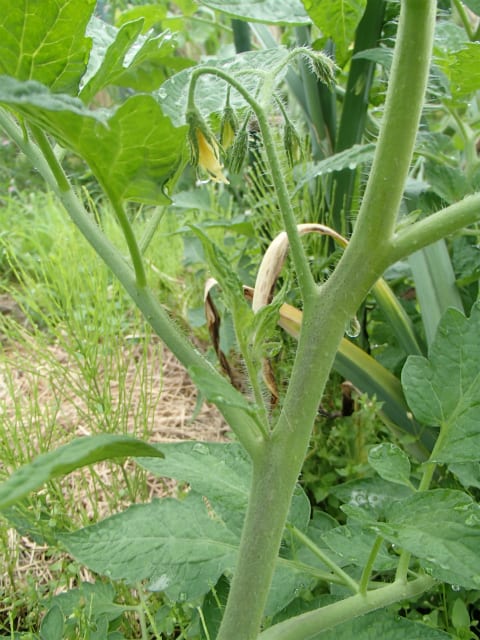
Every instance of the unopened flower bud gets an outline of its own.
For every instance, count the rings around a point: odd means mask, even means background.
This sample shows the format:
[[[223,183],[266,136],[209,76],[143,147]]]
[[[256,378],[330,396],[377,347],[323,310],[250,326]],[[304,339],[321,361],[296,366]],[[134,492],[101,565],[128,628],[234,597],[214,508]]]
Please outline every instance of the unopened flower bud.
[[[248,152],[249,142],[249,134],[244,126],[236,135],[233,145],[230,150],[229,167],[232,173],[238,174],[241,170]]]
[[[223,112],[220,130],[220,138],[221,144],[224,150],[227,150],[233,144],[238,126],[238,122],[234,111],[231,106],[227,104]]]
[[[283,142],[288,162],[291,168],[298,157],[298,153],[301,147],[301,143],[298,134],[295,129],[292,123],[288,119],[285,121]]]
[[[308,57],[312,71],[320,81],[328,85],[334,84],[335,76],[335,63],[325,54],[318,51],[310,51],[310,55]]]

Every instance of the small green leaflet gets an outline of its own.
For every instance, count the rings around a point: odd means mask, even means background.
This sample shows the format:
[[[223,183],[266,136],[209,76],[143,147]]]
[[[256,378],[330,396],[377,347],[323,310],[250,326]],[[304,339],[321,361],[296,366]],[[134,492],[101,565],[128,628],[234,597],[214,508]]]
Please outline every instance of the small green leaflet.
[[[410,478],[410,463],[408,457],[404,451],[394,444],[388,443],[382,443],[371,448],[368,455],[368,460],[371,467],[384,479],[391,482],[411,487]]]
[[[42,620],[40,631],[40,636],[42,639],[55,640],[63,640],[64,636],[64,616],[59,606],[56,605],[50,608]]]
[[[356,523],[336,527],[325,533],[322,537],[322,541],[331,551],[340,557],[341,566],[354,565],[358,567],[363,567],[367,562],[376,538],[376,534],[366,530]],[[375,559],[374,566],[375,570],[381,571],[390,570],[396,567],[398,561],[397,557],[389,554],[383,546]]]
[[[362,521],[374,518],[380,520],[384,519],[385,511],[392,502],[396,502],[403,499],[411,494],[411,488],[408,488],[404,485],[396,484],[387,481],[379,477],[372,477],[346,482],[332,488],[331,493],[335,496],[343,503],[342,510],[348,512],[349,518],[355,511],[355,516]]]
[[[472,309],[471,316],[468,320],[462,313],[454,309],[447,310],[439,324],[436,336],[431,346],[428,359],[420,356],[409,357],[402,371],[402,383],[408,404],[419,421],[431,426],[441,426],[441,443],[435,450],[434,461],[448,463],[477,462],[480,449],[480,370],[478,364],[480,357],[480,345],[478,339],[480,331],[480,304],[476,303]]]
[[[208,0],[202,0],[201,4],[226,14],[234,18],[256,22],[261,22],[269,24],[289,25],[295,25],[310,24],[311,21],[304,8],[300,0],[230,0],[226,2],[222,1]]]
[[[477,91],[480,83],[480,43],[476,42],[472,42],[467,44],[462,50],[451,54],[447,72],[450,78],[452,94],[455,97],[462,97]]]
[[[455,463],[451,463],[449,466],[450,471],[457,476],[458,479],[464,487],[473,487],[480,488],[480,462],[476,461],[477,462]]]
[[[50,87],[52,91],[77,94],[80,79],[85,70],[92,41],[85,36],[85,31],[96,4],[96,0],[41,0],[23,0],[17,3],[10,0],[0,0],[0,74],[13,76],[20,80],[36,80]]]
[[[0,486],[0,509],[4,509],[25,497],[31,492],[39,488],[47,482],[55,478],[66,475],[78,468],[108,459],[123,458],[129,456],[144,456],[163,457],[163,453],[154,446],[129,436],[106,434],[79,438],[57,449],[41,455],[29,464],[23,466],[16,471],[4,482]]]

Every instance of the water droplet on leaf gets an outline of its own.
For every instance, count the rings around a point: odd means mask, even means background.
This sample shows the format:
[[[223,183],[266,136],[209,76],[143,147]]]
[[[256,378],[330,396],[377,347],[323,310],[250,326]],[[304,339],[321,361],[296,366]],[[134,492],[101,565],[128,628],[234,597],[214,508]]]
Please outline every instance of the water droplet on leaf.
[[[357,338],[360,334],[361,326],[356,316],[352,317],[347,323],[345,328],[345,332],[347,336],[353,338]]]

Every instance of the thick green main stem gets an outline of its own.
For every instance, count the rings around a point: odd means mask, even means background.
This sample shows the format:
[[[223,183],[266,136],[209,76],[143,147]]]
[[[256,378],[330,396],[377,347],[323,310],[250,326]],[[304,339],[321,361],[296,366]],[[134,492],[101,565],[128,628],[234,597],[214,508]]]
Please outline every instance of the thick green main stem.
[[[382,128],[370,179],[352,238],[336,270],[321,289],[305,297],[303,320],[296,358],[283,410],[269,441],[262,445],[263,451],[254,462],[254,471],[250,499],[242,537],[238,562],[232,583],[229,598],[217,640],[253,640],[257,638],[293,490],[304,459],[317,409],[346,323],[354,314],[365,295],[389,263],[394,225],[411,159],[427,80],[435,17],[435,2],[431,0],[403,0],[398,37]],[[344,620],[354,615],[345,602]],[[300,624],[297,628],[297,638],[303,638]]]

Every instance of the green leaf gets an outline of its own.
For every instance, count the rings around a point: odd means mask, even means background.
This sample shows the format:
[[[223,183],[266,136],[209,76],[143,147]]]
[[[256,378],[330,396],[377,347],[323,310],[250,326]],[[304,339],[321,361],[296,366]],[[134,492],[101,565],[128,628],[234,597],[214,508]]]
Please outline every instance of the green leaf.
[[[144,504],[136,504],[126,510],[99,523],[76,532],[62,535],[60,539],[72,556],[95,571],[108,576],[113,580],[122,579],[132,584],[142,580],[148,580],[150,590],[165,592],[168,597],[176,601],[186,601],[202,596],[216,583],[223,572],[234,566],[239,538],[207,506],[201,495],[191,492],[183,501],[167,498]]]
[[[40,3],[36,0],[24,0],[20,3],[9,0],[0,0],[0,74],[13,76],[20,80],[37,80],[48,86],[55,92],[63,92],[76,95],[81,77],[85,70],[91,45],[90,39],[85,37],[85,30],[96,4],[96,0],[44,0]]]
[[[467,629],[467,631],[470,627],[470,616],[466,605],[462,599],[459,597],[456,598],[452,608],[451,617],[453,626],[456,630]]]
[[[251,473],[251,463],[247,454],[239,444],[224,443],[176,442],[174,443],[162,443],[162,450],[165,454],[165,458],[159,459],[147,458],[138,460],[138,463],[150,472],[160,477],[169,477],[188,484],[197,492],[207,497],[212,506],[221,518],[229,523],[229,528],[239,534],[242,526],[247,502]]]
[[[144,456],[163,457],[163,453],[154,446],[129,436],[106,434],[101,434],[95,436],[83,437],[47,453],[40,455],[31,463],[23,466],[16,471],[4,482],[0,486],[0,509],[4,509],[25,497],[32,491],[38,489],[46,482],[58,477],[63,476],[78,468],[108,459],[123,458],[129,456]]]
[[[136,461],[150,472],[160,477],[170,477],[189,484],[195,491],[207,497],[215,511],[228,525],[229,529],[240,535],[249,494],[251,478],[251,463],[247,453],[238,443],[174,442],[176,443],[162,443],[162,451],[166,456],[160,460],[149,457]],[[303,490],[298,486],[294,494],[288,520],[304,532],[309,521],[310,509],[308,500]]]
[[[231,0],[226,2],[219,0],[202,0],[202,4],[221,12],[231,17],[254,22],[261,22],[269,24],[289,25],[295,25],[310,24],[310,20],[300,0]]]
[[[225,576],[222,576],[214,588],[206,596],[202,604],[202,611],[205,627],[205,631],[209,635],[202,634],[201,638],[216,638],[223,617],[223,613],[226,605],[229,589],[229,583]]]
[[[106,616],[108,621],[112,621],[117,619],[125,612],[129,610],[128,605],[121,605],[114,602],[116,595],[115,590],[111,583],[103,583],[99,581],[94,583],[86,582],[80,583],[79,587],[57,595],[53,597],[49,603],[51,605],[57,605],[62,611],[64,618],[71,618],[83,606],[87,608],[90,619],[94,620],[101,616]]]
[[[383,610],[378,610],[363,616],[355,618],[336,626],[332,629],[324,631],[311,637],[310,640],[371,640],[375,639],[388,640],[451,640],[452,635],[417,622],[415,622]]]
[[[305,8],[315,24],[318,27],[325,38],[331,38],[335,45],[336,60],[340,66],[344,65],[348,58],[348,51],[355,37],[355,32],[360,21],[366,6],[367,0],[334,0],[318,2],[314,0],[302,0]]]
[[[335,496],[343,503],[342,510],[346,512],[346,507],[350,507],[357,510],[356,514],[361,509],[370,519],[384,519],[385,510],[390,503],[401,500],[407,496],[411,495],[412,490],[402,485],[394,484],[378,477],[372,477],[359,480],[350,481],[332,488],[331,493]],[[366,515],[363,520],[367,519]]]
[[[477,91],[480,84],[480,42],[471,42],[466,44],[461,50],[450,54],[448,60],[448,66],[443,68],[450,80],[451,91],[454,98],[460,98]]]
[[[141,580],[148,580],[151,591],[163,591],[171,600],[183,602],[203,596],[214,586],[223,573],[231,574],[234,569],[239,542],[239,533],[234,533],[220,517],[210,503],[197,493],[192,491],[181,501],[167,498],[140,505],[133,505],[125,511],[77,532],[60,535],[60,540],[73,557],[95,571],[115,580],[124,580],[133,584]],[[271,616],[291,601],[300,587],[312,581],[312,575],[307,574],[303,565],[284,559],[279,559],[271,590],[267,611]]]
[[[63,640],[64,634],[64,618],[60,607],[55,605],[49,609],[42,621],[40,629],[40,636],[41,640]]]
[[[270,72],[283,63],[290,53],[285,47],[276,47],[271,49],[247,52],[239,54],[232,58],[208,60],[204,65],[198,65],[194,68],[199,70],[202,66],[217,67],[228,73],[238,80],[251,95],[257,95],[263,81],[264,74]],[[192,70],[187,69],[174,75],[161,86],[156,95],[161,103],[164,113],[169,115],[175,125],[179,126],[185,124],[185,115],[187,110],[188,88],[190,81]],[[197,80],[195,92],[195,104],[205,118],[214,113],[222,113],[225,106],[227,93],[227,83],[211,74],[204,74]],[[243,109],[247,106],[236,90],[231,89],[230,104],[235,109]],[[288,71],[284,66],[277,75],[277,81],[281,80]]]
[[[391,482],[411,487],[410,478],[410,462],[407,456],[402,449],[395,445],[390,443],[382,443],[371,448],[368,455],[368,460],[371,467],[384,479]]]
[[[88,26],[87,33],[94,41],[87,70],[82,80],[81,98],[88,103],[97,92],[109,85],[121,86],[147,92],[157,89],[166,78],[166,69],[171,68],[178,70],[190,66],[190,62],[174,56],[176,44],[175,40],[169,30],[159,34],[149,33],[146,37],[140,34],[143,24],[143,18],[130,22],[118,29],[94,17]]]
[[[330,530],[322,536],[322,541],[336,554],[340,557],[342,565],[354,565],[358,567],[364,567],[367,562],[376,538],[376,534],[366,530],[360,524],[349,524],[340,526]],[[398,558],[388,553],[383,545],[375,559],[374,564],[375,570],[382,571],[389,570],[395,567],[398,562]]]
[[[119,198],[147,203],[170,203],[169,199],[165,192],[175,178],[183,160],[186,137],[186,128],[175,128],[168,117],[164,116],[156,100],[147,94],[129,97],[120,107],[109,110],[90,111],[80,100],[64,95],[50,93],[47,88],[36,82],[20,82],[4,76],[0,80],[0,101],[8,105],[46,130],[57,139],[60,144],[76,152],[84,158],[102,184],[108,184],[110,191]]]
[[[463,486],[467,488],[472,487],[480,488],[480,462],[476,461],[475,462],[457,463],[452,463],[449,465],[449,469],[458,479]]]
[[[480,16],[480,0],[463,0],[463,3],[472,11],[477,15]]]
[[[313,589],[318,580],[315,576],[315,572],[310,570],[302,563],[292,560],[282,558],[278,558],[276,567],[269,594],[263,615],[270,617],[282,610],[290,603],[300,591]]]
[[[153,4],[143,4],[134,6],[130,5],[128,9],[123,9],[121,13],[115,17],[115,25],[120,28],[125,24],[142,18],[144,21],[142,29],[142,33],[145,33],[154,27],[158,27],[163,21],[167,17],[168,11],[167,5]]]
[[[476,304],[472,309],[471,317],[468,319],[455,309],[449,309],[442,318],[434,341],[431,346],[428,360],[418,356],[409,357],[402,371],[402,382],[408,403],[418,420],[424,423],[441,427],[440,441],[435,448],[434,462],[477,462],[480,448],[480,373],[478,365],[480,350],[478,339],[480,328],[480,305]]]
[[[421,564],[437,579],[469,589],[478,589],[480,585],[480,556],[478,552],[480,545],[480,506],[473,501],[471,497],[462,492],[444,489],[437,489],[415,494],[400,501],[394,502],[386,509],[386,523],[376,523],[374,529],[393,543],[410,552],[421,560]]]
[[[451,167],[439,162],[426,161],[425,165],[424,174],[424,178],[430,185],[432,190],[444,200],[448,204],[452,204],[460,200],[471,191],[466,175],[459,167]]]

